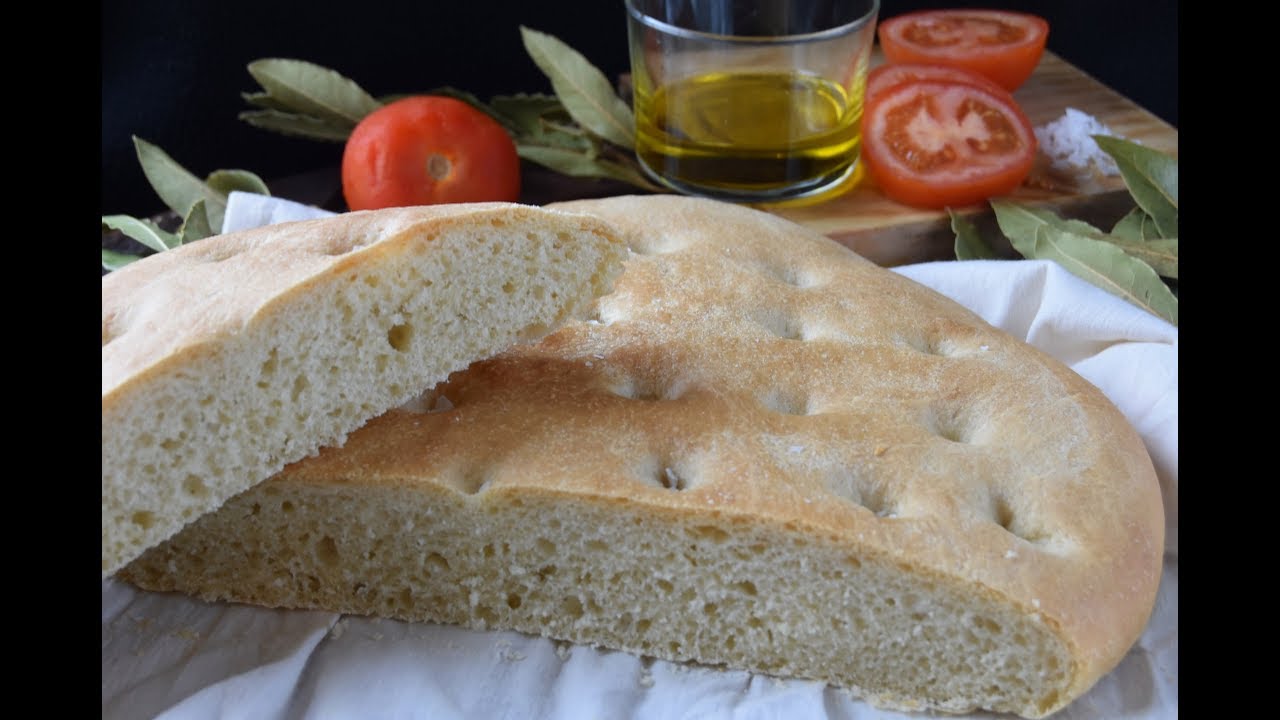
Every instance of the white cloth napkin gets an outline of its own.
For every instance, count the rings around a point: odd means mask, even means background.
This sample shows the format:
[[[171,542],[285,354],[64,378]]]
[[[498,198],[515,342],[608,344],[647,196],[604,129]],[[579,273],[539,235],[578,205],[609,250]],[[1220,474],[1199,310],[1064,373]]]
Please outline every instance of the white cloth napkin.
[[[111,580],[103,581],[102,698],[103,718],[549,718],[557,720],[707,718],[721,719],[814,718],[915,720],[921,716],[880,711],[823,684],[657,661],[508,632],[480,632],[445,626],[201,602],[184,596],[143,592]],[[1177,463],[1177,329],[1080,280],[1047,261],[934,262],[896,270],[962,303],[995,325],[1059,358],[1100,388],[1132,422],[1146,442],[1161,480],[1169,526],[1164,575],[1153,616],[1140,640],[1116,668],[1083,697],[1054,717],[1068,720],[1176,718],[1178,714]],[[329,214],[294,202],[232,192],[223,231]]]

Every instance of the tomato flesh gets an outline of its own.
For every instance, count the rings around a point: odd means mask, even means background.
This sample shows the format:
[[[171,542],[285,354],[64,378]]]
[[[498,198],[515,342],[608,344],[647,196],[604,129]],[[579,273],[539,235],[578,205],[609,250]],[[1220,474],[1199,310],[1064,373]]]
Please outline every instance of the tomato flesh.
[[[884,55],[890,63],[940,64],[966,69],[983,75],[1012,93],[1029,78],[1042,56],[1048,36],[1048,23],[1042,18],[1030,14],[992,10],[955,9],[914,12],[886,19],[879,26],[878,33]]]
[[[1031,123],[1007,93],[964,84],[939,81],[916,81],[892,87],[868,102],[863,121],[863,158],[871,177],[887,196],[903,204],[931,208],[970,204],[1011,192],[1025,179],[1034,162],[1036,143]]]

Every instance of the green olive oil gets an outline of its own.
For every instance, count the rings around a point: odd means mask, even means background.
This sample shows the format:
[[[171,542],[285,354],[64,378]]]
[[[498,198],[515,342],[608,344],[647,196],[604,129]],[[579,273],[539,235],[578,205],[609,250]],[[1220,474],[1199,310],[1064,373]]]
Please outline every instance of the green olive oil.
[[[637,155],[648,170],[678,190],[759,198],[788,197],[825,187],[850,171],[860,148],[861,91],[850,93],[836,83],[810,75],[790,73],[708,73],[665,85],[650,93],[636,93]]]

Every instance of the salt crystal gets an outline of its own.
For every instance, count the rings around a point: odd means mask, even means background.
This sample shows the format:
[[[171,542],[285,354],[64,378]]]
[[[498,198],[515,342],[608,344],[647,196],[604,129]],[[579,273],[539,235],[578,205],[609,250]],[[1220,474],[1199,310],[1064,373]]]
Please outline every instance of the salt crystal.
[[[1064,115],[1058,119],[1035,129],[1035,135],[1040,148],[1050,159],[1053,166],[1062,169],[1088,169],[1091,165],[1104,175],[1111,176],[1120,174],[1115,161],[1106,153],[1099,148],[1091,135],[1101,135],[1117,137],[1114,132],[1091,115],[1072,108],[1067,108]]]

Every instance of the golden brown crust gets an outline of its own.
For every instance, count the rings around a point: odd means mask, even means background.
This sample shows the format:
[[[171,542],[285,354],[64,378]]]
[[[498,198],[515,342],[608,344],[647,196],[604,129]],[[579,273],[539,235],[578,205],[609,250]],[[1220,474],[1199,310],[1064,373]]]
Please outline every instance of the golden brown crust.
[[[1062,686],[1007,710],[1043,716],[1079,696],[1120,660],[1147,622],[1160,578],[1163,518],[1155,472],[1137,433],[1097,389],[1050,357],[990,326],[953,302],[777,217],[729,205],[676,197],[631,197],[565,203],[552,207],[599,216],[618,228],[634,253],[613,293],[595,301],[593,319],[572,323],[541,341],[475,364],[435,389],[453,409],[427,414],[392,411],[352,434],[346,446],[290,466],[262,491],[292,493],[347,492],[374,502],[382,490],[432,496],[446,490],[504,508],[554,499],[594,513],[614,508],[676,527],[710,523],[730,534],[745,528],[787,541],[808,537],[816,548],[843,548],[865,568],[895,568],[950,597],[967,597],[1043,627],[1065,647],[1071,661]],[[164,566],[213,542],[195,527],[134,572],[156,587],[177,587],[218,597],[247,597],[233,587],[200,585],[198,564],[166,578]],[[888,705],[964,709],[960,700],[894,697],[885,690]],[[818,676],[828,680],[877,692],[864,678]],[[314,604],[304,592],[271,602]],[[402,617],[437,616],[409,609]]]

